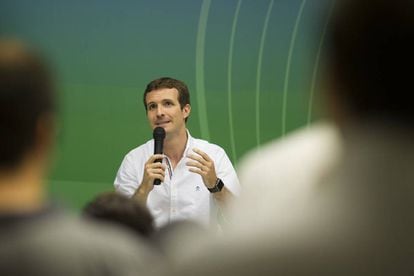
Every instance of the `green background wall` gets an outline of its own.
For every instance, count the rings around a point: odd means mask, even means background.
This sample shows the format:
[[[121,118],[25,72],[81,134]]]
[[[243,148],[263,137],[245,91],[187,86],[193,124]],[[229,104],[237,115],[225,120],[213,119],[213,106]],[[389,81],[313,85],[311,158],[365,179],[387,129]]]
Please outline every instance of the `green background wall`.
[[[97,193],[112,189],[112,182],[122,159],[129,150],[151,138],[151,131],[147,123],[142,102],[142,92],[148,82],[161,76],[171,76],[185,81],[190,88],[193,108],[188,126],[193,136],[207,139],[222,146],[235,164],[248,151],[310,122],[316,116],[314,95],[321,88],[318,76],[324,29],[332,1],[328,0],[156,0],[134,1],[76,0],[67,1],[49,0],[1,0],[0,5],[0,30],[2,35],[22,38],[43,51],[55,66],[60,92],[60,125],[54,166],[49,178],[50,190],[54,197],[75,208],[80,208]]]

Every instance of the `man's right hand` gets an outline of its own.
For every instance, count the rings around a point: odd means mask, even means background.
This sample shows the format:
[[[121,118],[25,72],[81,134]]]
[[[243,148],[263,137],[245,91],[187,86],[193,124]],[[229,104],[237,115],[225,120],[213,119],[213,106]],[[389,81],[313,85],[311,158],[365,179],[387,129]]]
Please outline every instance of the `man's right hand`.
[[[136,198],[143,203],[146,204],[147,197],[154,187],[153,183],[155,179],[160,179],[162,183],[164,181],[165,173],[166,166],[160,162],[155,162],[155,160],[164,158],[164,155],[160,154],[153,154],[148,160],[145,164],[144,168],[144,172],[142,181],[139,187],[134,194],[134,198]]]

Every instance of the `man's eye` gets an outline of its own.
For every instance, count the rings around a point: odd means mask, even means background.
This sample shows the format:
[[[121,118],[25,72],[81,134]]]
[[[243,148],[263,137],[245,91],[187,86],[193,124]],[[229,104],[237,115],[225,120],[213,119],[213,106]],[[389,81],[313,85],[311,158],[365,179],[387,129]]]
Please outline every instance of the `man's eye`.
[[[171,106],[173,104],[170,102],[166,102],[165,105],[167,106]]]
[[[149,105],[148,108],[150,110],[152,110],[157,106],[153,105]]]

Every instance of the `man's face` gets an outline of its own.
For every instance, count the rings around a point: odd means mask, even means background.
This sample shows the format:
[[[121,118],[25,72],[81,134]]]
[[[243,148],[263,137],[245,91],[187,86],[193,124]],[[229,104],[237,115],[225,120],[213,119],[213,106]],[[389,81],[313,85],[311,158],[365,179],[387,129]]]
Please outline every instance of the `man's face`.
[[[147,117],[151,127],[153,129],[156,127],[161,127],[165,129],[167,135],[175,133],[178,133],[184,129],[185,131],[185,119],[189,116],[191,108],[188,103],[182,110],[180,104],[178,100],[178,93],[177,89],[173,88],[163,88],[158,90],[154,90],[150,92],[146,95]]]

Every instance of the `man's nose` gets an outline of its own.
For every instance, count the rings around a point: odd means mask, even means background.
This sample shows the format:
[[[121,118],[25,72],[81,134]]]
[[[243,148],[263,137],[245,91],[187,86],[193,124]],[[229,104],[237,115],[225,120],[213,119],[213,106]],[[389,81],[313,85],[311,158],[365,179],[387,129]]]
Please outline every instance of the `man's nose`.
[[[163,106],[158,106],[156,111],[156,115],[160,117],[164,115],[164,111],[162,107]]]

